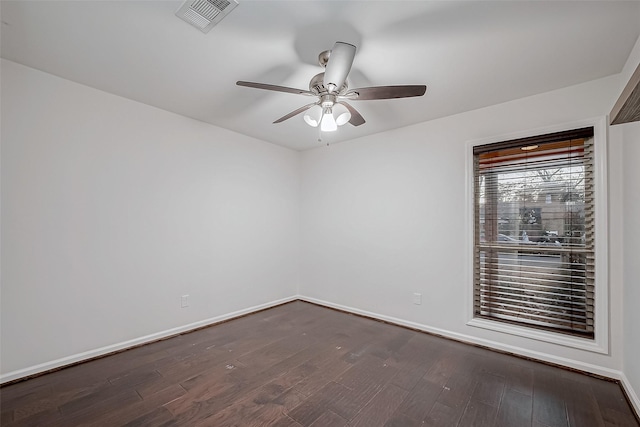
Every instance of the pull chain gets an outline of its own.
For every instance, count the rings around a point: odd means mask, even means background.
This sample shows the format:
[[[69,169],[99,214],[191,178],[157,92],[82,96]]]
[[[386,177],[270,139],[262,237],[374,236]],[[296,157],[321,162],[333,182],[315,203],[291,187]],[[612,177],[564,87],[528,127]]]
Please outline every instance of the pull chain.
[[[322,137],[322,131],[320,125],[318,125],[318,137],[317,142],[321,143],[323,142]],[[326,145],[327,146],[329,146],[329,142],[327,140]]]

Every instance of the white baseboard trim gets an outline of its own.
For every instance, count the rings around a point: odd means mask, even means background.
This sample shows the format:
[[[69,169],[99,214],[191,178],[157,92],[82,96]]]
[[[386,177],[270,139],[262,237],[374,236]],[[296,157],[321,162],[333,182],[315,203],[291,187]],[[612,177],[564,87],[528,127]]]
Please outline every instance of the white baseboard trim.
[[[635,391],[633,387],[624,373],[625,372],[621,372],[619,378],[623,388],[635,411],[638,418],[640,418],[640,399]]]
[[[0,375],[0,384],[16,380],[87,360],[159,340],[168,337],[203,327],[212,325],[220,322],[293,301],[299,299],[297,295],[254,306],[244,309],[221,315],[199,321],[182,326],[170,329],[122,342],[110,345],[47,362],[10,372]]]
[[[368,317],[403,326],[467,343],[478,345],[509,353],[518,355],[537,360],[567,367],[578,370],[617,380],[621,378],[622,372],[612,369],[582,362],[571,359],[555,356],[493,341],[475,337],[425,325],[389,316],[379,314],[314,298],[303,296],[299,296],[300,300]]]

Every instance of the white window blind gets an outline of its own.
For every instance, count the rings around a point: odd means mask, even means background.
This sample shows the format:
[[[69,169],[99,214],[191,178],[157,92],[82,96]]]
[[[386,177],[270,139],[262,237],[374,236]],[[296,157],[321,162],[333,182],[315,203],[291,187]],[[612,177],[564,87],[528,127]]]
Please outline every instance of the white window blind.
[[[474,230],[474,316],[592,338],[594,334],[594,285],[595,281],[593,127],[474,147]]]

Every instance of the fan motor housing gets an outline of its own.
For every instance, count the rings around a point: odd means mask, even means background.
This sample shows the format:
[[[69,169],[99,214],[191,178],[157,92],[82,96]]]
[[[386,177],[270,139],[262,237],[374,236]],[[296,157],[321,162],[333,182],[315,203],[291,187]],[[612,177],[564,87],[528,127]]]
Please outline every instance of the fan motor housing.
[[[329,108],[331,107],[336,103],[337,99],[336,95],[330,94],[325,94],[320,97],[320,104],[323,109],[325,108]]]
[[[320,96],[329,93],[329,92],[324,85],[324,73],[319,73],[312,78],[309,84],[309,90],[316,95]],[[341,88],[337,93],[342,94],[346,93],[348,86],[347,82],[345,81]]]

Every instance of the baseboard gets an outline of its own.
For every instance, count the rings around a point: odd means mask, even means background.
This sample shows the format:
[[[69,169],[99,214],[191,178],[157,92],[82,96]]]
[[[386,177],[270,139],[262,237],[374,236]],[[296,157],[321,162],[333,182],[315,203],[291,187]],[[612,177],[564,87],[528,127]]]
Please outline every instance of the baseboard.
[[[616,370],[561,357],[551,355],[493,341],[429,326],[422,324],[351,307],[333,303],[326,301],[304,296],[298,296],[300,300],[371,318],[425,332],[466,343],[481,346],[516,355],[556,365],[567,367],[571,369],[589,373],[614,380],[619,380],[622,373]]]
[[[24,379],[58,369],[90,360],[110,354],[115,353],[180,334],[188,332],[249,314],[300,299],[296,296],[292,296],[285,298],[269,302],[196,322],[137,338],[69,356],[0,375],[0,385],[18,380]]]
[[[636,417],[640,422],[640,399],[625,374],[621,371],[620,382],[623,388],[630,403],[635,411]]]

